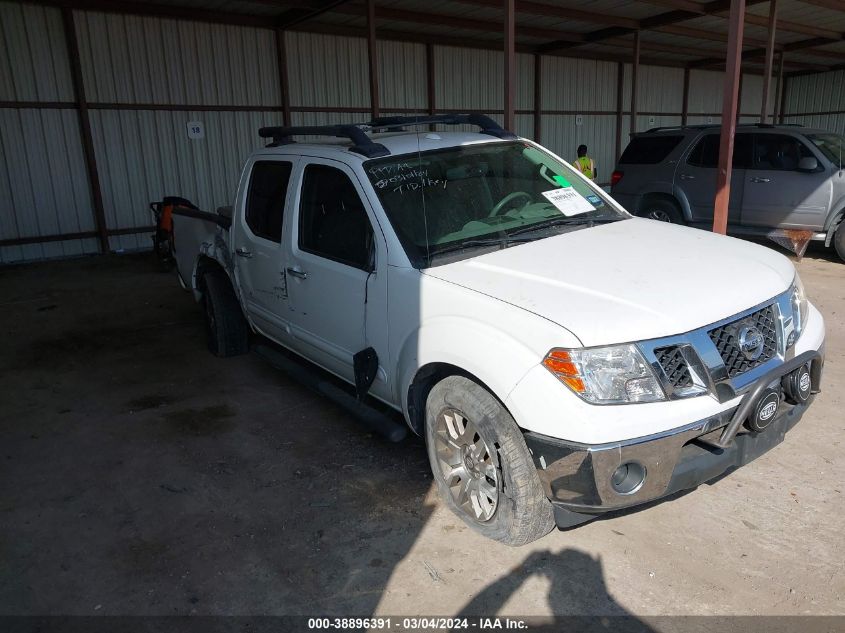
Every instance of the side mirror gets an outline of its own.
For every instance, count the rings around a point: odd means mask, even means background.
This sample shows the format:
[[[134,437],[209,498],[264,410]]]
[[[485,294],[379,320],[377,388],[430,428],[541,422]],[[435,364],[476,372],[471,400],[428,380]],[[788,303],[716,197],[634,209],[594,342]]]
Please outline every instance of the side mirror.
[[[805,172],[815,172],[818,168],[818,160],[814,157],[805,157],[800,159],[798,166],[798,171]]]

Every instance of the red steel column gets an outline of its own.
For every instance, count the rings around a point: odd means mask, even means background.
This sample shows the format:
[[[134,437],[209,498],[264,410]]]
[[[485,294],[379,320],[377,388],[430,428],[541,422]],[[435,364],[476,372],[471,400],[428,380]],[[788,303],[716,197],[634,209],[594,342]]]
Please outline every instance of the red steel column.
[[[634,32],[634,43],[632,67],[631,92],[630,132],[632,136],[636,131],[637,103],[637,87],[638,72],[640,53],[640,31]]]
[[[514,107],[515,97],[515,0],[504,0],[505,19],[504,24],[504,54],[505,70],[504,93],[504,129],[514,130],[515,118]]]
[[[721,129],[717,184],[714,209],[713,231],[725,235],[727,226],[735,132],[736,128],[738,96],[741,70],[741,59],[743,32],[745,13],[745,0],[732,0],[730,10],[728,42],[721,123]]]
[[[542,100],[541,84],[542,70],[542,57],[539,53],[535,53],[534,58],[534,141],[540,143],[541,132]]]
[[[785,94],[784,85],[784,78],[783,74],[784,68],[784,53],[782,50],[779,55],[778,74],[774,104],[774,111],[772,119],[773,123],[778,122],[783,123],[783,99]]]
[[[621,156],[622,150],[622,141],[624,86],[624,62],[617,62],[617,76],[616,99],[616,150],[615,154],[617,163]]]
[[[682,126],[686,126],[688,121],[689,100],[690,80],[691,71],[690,68],[685,68],[684,71],[683,87],[682,102],[682,109],[681,122]]]
[[[427,110],[429,115],[434,115],[436,110],[435,91],[434,49],[434,45],[429,42],[426,46],[426,67],[427,89]]]
[[[770,0],[769,33],[766,50],[765,67],[762,95],[761,112],[760,122],[765,124],[767,122],[770,87],[773,65],[777,15],[777,0]]]
[[[371,113],[373,118],[379,117],[379,94],[378,71],[378,63],[376,41],[375,6],[375,0],[367,0],[367,32],[369,67],[369,79],[371,98]]]
[[[286,127],[291,125],[291,116],[287,67],[287,58],[285,40],[285,31],[276,28],[275,33],[275,38],[279,80],[283,118],[283,123]]]
[[[85,94],[80,57],[73,13],[72,9],[66,7],[61,10],[65,40],[72,77],[72,81],[87,174],[91,191],[94,216],[101,252],[106,255],[110,250],[108,232],[92,134],[87,100]]]

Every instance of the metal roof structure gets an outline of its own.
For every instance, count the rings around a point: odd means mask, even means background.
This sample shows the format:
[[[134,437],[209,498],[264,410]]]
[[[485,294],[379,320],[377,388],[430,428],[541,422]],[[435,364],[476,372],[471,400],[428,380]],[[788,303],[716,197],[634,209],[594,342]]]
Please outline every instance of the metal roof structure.
[[[641,64],[713,69],[724,68],[730,0],[515,0],[517,51],[629,62],[639,33]],[[343,35],[367,36],[367,2],[358,0],[32,0],[38,4],[103,11],[150,15]],[[502,0],[376,0],[374,14],[379,39],[426,42],[436,38],[438,43],[498,49],[503,43],[504,4]],[[783,55],[784,75],[817,73],[845,68],[845,0],[777,0],[775,56]],[[743,72],[763,73],[772,0],[746,0],[743,49]]]

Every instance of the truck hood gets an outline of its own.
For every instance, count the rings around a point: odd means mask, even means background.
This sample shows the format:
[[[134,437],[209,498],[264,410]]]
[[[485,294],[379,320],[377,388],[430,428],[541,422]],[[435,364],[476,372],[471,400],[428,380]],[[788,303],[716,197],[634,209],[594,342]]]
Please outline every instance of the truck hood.
[[[576,335],[584,346],[629,342],[680,334],[715,322],[766,301],[789,288],[796,270],[787,258],[766,247],[701,230],[636,218],[570,232],[426,270],[425,274],[465,287],[524,309],[560,325]]]

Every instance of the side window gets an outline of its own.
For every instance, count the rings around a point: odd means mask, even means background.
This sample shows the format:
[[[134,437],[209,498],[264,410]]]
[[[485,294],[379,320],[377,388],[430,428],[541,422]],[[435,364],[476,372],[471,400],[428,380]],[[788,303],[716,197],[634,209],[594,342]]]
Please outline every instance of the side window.
[[[754,169],[796,171],[801,158],[814,156],[809,149],[795,137],[776,134],[756,134],[754,146]]]
[[[688,156],[687,163],[694,166],[710,168],[715,168],[718,162],[719,142],[719,136],[715,134],[708,134],[701,137],[693,149]]]
[[[245,212],[245,220],[251,231],[258,236],[280,244],[281,238],[285,200],[292,168],[292,163],[275,161],[263,161],[254,163],[249,186]]]
[[[716,168],[718,164],[720,143],[720,134],[707,134],[702,136],[688,156],[686,161],[689,165],[707,168]],[[735,135],[734,143],[733,168],[747,169],[751,163],[752,135],[739,133]]]
[[[305,168],[300,202],[298,246],[301,250],[368,271],[372,264],[373,231],[358,193],[348,176],[340,170],[326,165],[312,164]]]

